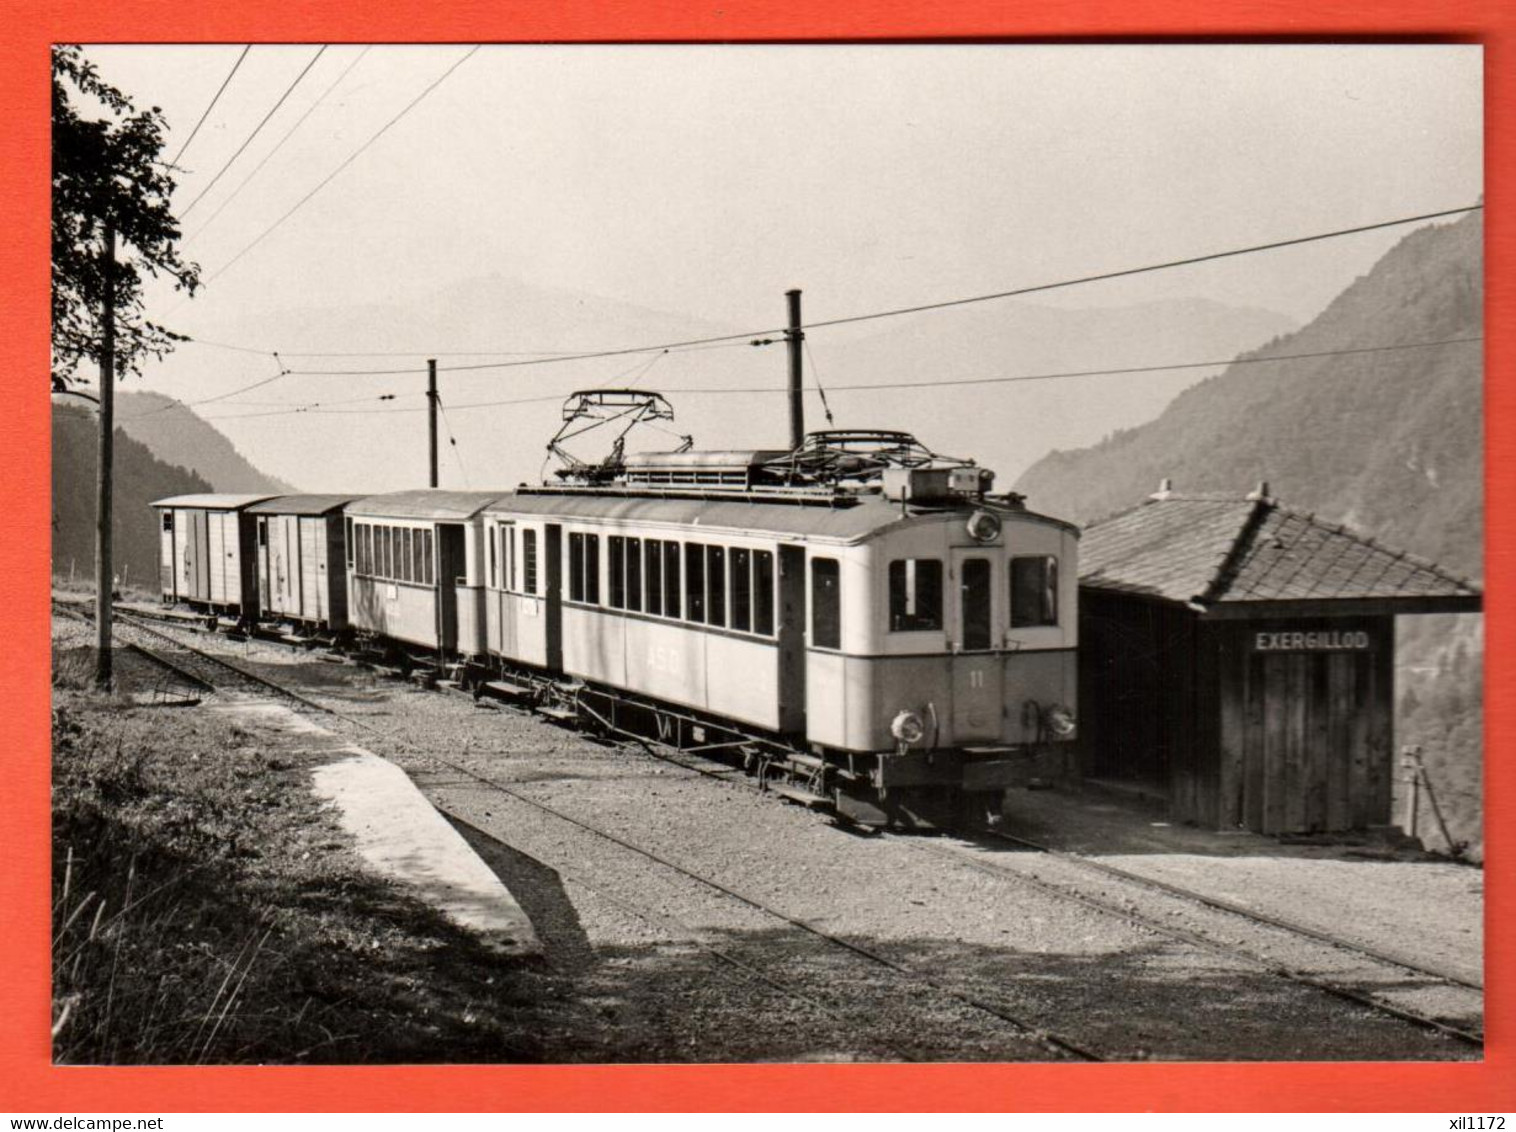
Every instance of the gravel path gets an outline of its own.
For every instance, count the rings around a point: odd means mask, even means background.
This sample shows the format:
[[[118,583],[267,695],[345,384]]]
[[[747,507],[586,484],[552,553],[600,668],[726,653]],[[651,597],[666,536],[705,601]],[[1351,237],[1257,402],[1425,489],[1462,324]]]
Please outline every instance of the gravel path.
[[[1090,880],[1042,855],[998,853],[994,871],[943,856],[977,851],[951,838],[858,837],[838,829],[816,814],[621,747],[608,747],[510,710],[476,705],[463,696],[427,692],[277,646],[195,637],[197,645],[231,649],[233,659],[388,732],[360,733],[365,746],[404,765],[502,876],[533,917],[555,967],[605,1022],[593,1032],[563,1036],[552,1054],[566,1060],[1063,1059],[1074,1055],[1047,1040],[1049,1034],[1108,1059],[1416,1059],[1477,1057],[1479,1051],[1384,1014],[1281,979],[1259,960],[1227,954],[1154,928],[1166,923],[1199,933],[1232,931],[1138,887],[1099,894],[1129,906],[1129,919],[1017,878],[1013,873],[1087,893]],[[1385,886],[1351,891],[1381,918],[1408,899],[1391,875],[1421,869],[1412,901],[1445,916],[1468,917],[1468,907],[1437,903],[1451,886],[1467,888],[1479,873],[1376,861]],[[1344,875],[1283,860],[1277,894],[1295,918],[1314,903],[1328,922],[1344,905]],[[1243,941],[1274,963],[1372,982],[1377,975],[1255,935]],[[909,970],[903,974],[802,929],[797,920]],[[662,859],[657,862],[529,804],[550,807]],[[524,802],[414,752],[413,745],[505,786]],[[1211,859],[1215,884],[1247,886],[1246,873],[1228,873]],[[727,887],[751,904],[694,880],[679,868]],[[1429,1009],[1468,1015],[1466,1005],[1433,1002]],[[1141,867],[1165,869],[1169,858],[1148,853]],[[1311,877],[1287,898],[1289,878]],[[1182,862],[1170,876],[1189,885]]]

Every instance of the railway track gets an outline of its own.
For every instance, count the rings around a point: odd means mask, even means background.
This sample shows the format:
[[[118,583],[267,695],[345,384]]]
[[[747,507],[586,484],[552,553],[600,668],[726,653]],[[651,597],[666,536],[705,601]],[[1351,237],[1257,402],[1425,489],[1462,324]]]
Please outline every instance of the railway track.
[[[127,614],[117,614],[126,625],[177,647],[195,659],[189,665],[158,658],[184,675],[218,687],[215,675],[229,672],[239,679],[359,728],[378,733],[427,760],[633,854],[869,962],[920,982],[1005,1022],[1062,1056],[1088,1061],[1103,1060],[1097,1053],[987,1002],[944,985],[924,974],[665,859],[656,853],[531,798],[505,784],[232,663]],[[1066,882],[1053,882],[920,837],[903,839],[913,850],[1083,906],[1178,941],[1257,966],[1271,975],[1375,1011],[1481,1049],[1484,1035],[1441,1018],[1396,1005],[1357,988],[1272,961],[1257,950],[1218,938],[1216,934],[1182,928]],[[999,831],[981,831],[977,837],[1016,845],[1101,878],[1142,889],[1269,931],[1282,933],[1425,982],[1479,993],[1482,984],[1201,893]],[[620,740],[621,747],[700,775],[730,782],[740,780],[757,791],[758,786],[730,766],[704,759],[694,763],[639,736]],[[737,958],[713,948],[690,928],[682,933],[716,958],[792,996],[812,999]],[[674,925],[658,913],[638,907],[577,877],[584,887],[632,914],[668,929]],[[892,1047],[881,1052],[900,1060],[913,1060],[907,1051]]]
[[[157,638],[194,657],[190,664],[161,658],[164,662],[195,673],[213,687],[224,687],[225,675],[218,684],[212,672],[230,672],[235,680],[291,700],[305,708],[383,737],[417,756],[631,854],[873,966],[884,969],[1011,1027],[1020,1038],[1039,1044],[1061,1059],[1091,1062],[1107,1060],[1098,1052],[981,998],[952,987],[926,973],[839,936],[671,860],[658,853],[537,800],[501,782],[386,731],[361,718],[339,710],[135,619],[131,614],[118,614],[118,620],[130,629]],[[832,1012],[806,992],[799,990],[700,938],[701,934],[655,911],[643,908],[576,875],[573,880],[620,908],[661,927],[679,929],[681,934],[716,958],[790,996],[800,998],[819,1009]],[[910,1061],[918,1059],[893,1043],[883,1049],[892,1059]],[[450,814],[458,820],[467,822],[466,815]],[[151,657],[155,650],[143,649]]]
[[[1394,1005],[1358,990],[1273,962],[1259,952],[1196,932],[1179,929],[1155,917],[1138,915],[1114,902],[943,848],[919,836],[901,837],[915,851],[946,858],[978,872],[1030,886],[1101,911],[1175,939],[1204,947],[1212,952],[1246,960],[1276,976],[1387,1014],[1482,1049],[1483,1034],[1438,1018]],[[1439,984],[1482,994],[1483,985],[1453,973],[1434,969],[1402,957],[1203,893],[997,830],[973,830],[968,839],[1009,843],[1090,872],[1232,917],[1239,921],[1324,946],[1367,963],[1392,968],[1433,985]],[[725,783],[740,782],[761,793],[763,787],[733,768],[707,759],[704,767],[660,748],[651,740],[635,737],[622,740],[622,747]]]

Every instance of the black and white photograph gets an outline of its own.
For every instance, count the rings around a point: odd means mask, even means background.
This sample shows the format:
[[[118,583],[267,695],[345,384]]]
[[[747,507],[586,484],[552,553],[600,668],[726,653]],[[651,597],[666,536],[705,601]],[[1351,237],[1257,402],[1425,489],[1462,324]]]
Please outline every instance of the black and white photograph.
[[[300,1065],[1176,1062],[1472,1062],[1484,1059],[1484,54],[1462,43],[256,44],[56,44],[51,59],[52,1055],[54,1065]]]

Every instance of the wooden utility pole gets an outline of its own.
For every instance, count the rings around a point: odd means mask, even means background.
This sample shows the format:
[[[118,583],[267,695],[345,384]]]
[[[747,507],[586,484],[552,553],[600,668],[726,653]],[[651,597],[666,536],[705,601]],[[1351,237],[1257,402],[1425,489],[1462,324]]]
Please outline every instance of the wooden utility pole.
[[[96,686],[108,692],[112,683],[112,607],[113,573],[112,534],[114,357],[115,347],[115,224],[107,219],[104,234],[104,266],[101,305],[101,344],[99,364],[99,431],[97,461],[96,612]]]
[[[797,450],[802,446],[805,436],[802,386],[802,353],[804,337],[801,316],[801,290],[793,289],[786,293],[788,302],[788,329],[786,333],[789,363],[789,413],[791,450]]]
[[[429,461],[429,486],[435,488],[439,486],[439,474],[437,421],[438,413],[437,364],[435,359],[429,359],[427,364],[428,368],[428,395]]]

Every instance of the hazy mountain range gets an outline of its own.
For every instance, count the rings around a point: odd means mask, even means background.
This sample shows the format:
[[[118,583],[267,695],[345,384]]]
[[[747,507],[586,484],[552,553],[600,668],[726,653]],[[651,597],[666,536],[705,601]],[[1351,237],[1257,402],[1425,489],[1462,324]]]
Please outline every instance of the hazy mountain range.
[[[786,347],[770,333],[754,348],[747,332],[773,331],[785,321],[782,295],[769,315],[746,328],[708,322],[593,296],[526,285],[498,275],[472,279],[406,304],[228,310],[196,332],[208,341],[282,349],[280,363],[294,372],[257,390],[198,409],[262,470],[311,490],[401,489],[426,482],[425,353],[399,357],[400,350],[436,350],[444,414],[443,486],[509,486],[541,476],[545,444],[561,424],[560,400],[575,389],[628,385],[666,392],[677,416],[669,431],[630,437],[631,450],[670,447],[686,433],[702,448],[783,447],[789,432],[785,413]],[[1000,381],[1055,373],[1226,360],[1295,326],[1276,312],[1191,299],[1117,307],[1068,307],[1006,300],[807,332],[806,382],[827,392],[806,397],[807,427],[824,429],[829,406],[836,426],[907,429],[938,451],[973,457],[998,471],[1003,485],[1049,448],[1081,446],[1156,416],[1175,394],[1213,370],[1190,369],[1119,377]],[[269,377],[274,358],[186,343],[151,378],[158,387],[221,393]],[[522,365],[524,352],[609,350],[734,335],[739,339],[691,349]],[[808,298],[807,319],[822,320],[834,313]],[[314,403],[317,410],[290,414],[279,407]],[[388,352],[352,358],[352,349]],[[481,357],[465,351],[518,351]],[[598,455],[590,436],[582,454]]]

